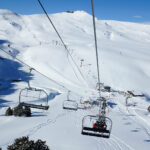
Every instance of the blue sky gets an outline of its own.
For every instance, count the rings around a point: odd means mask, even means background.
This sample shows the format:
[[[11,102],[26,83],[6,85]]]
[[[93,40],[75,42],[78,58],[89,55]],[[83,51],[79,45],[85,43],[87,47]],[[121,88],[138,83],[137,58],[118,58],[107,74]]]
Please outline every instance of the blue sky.
[[[127,21],[136,22],[150,22],[150,0],[94,0],[95,6],[95,12],[96,16],[100,19]],[[41,0],[41,1],[45,7],[48,13],[54,13],[61,12],[69,10],[74,10],[72,11],[79,10],[83,10],[89,13],[91,13],[91,0]],[[17,13],[24,14],[32,14],[43,13],[37,1],[38,0],[0,0],[0,9],[9,9]]]

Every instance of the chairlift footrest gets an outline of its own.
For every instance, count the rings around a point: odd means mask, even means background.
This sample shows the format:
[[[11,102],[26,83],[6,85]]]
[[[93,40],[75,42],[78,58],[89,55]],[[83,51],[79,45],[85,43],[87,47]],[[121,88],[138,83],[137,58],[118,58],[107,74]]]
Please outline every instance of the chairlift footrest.
[[[19,105],[28,107],[33,108],[39,109],[48,110],[49,108],[49,106],[38,105],[34,104],[22,103],[19,104]]]
[[[70,110],[78,111],[76,110],[78,109],[73,108],[63,107],[63,109]]]
[[[111,136],[109,135],[99,134],[86,132],[82,131],[82,135],[94,136],[98,137],[109,138]]]
[[[110,131],[105,129],[100,129],[94,128],[84,127],[83,130],[96,132],[103,133],[110,133]]]

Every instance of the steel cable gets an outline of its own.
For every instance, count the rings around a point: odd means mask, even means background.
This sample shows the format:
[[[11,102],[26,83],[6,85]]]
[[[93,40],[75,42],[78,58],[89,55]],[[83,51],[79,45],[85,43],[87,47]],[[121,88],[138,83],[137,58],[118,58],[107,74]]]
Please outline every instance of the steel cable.
[[[39,3],[44,12],[48,19],[50,23],[56,32],[64,47],[67,52],[75,65],[79,72],[81,76],[86,83],[88,85],[84,76],[76,63],[69,51],[61,36],[60,35],[52,21],[47,13],[47,12],[44,7],[40,0],[37,0]],[[75,71],[75,70],[72,65],[71,63],[70,63],[75,74],[78,80],[80,81],[78,76],[76,72]],[[69,59],[68,60],[69,62]]]

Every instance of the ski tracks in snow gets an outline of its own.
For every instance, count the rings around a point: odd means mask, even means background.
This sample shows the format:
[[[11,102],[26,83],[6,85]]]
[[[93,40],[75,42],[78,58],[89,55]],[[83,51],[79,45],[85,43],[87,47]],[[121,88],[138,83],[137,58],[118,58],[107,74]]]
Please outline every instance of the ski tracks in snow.
[[[86,114],[85,112],[80,112],[72,113],[75,111],[61,111],[60,113],[55,116],[51,118],[49,118],[44,122],[37,125],[23,132],[24,133],[20,136],[24,135],[25,136],[31,136],[40,130],[40,129],[45,127],[49,125],[55,124],[57,120],[61,118],[66,116],[67,115],[72,115],[72,116],[74,119],[75,124],[76,128],[80,128],[81,129],[82,125],[81,127],[82,116]],[[133,148],[124,141],[118,137],[112,134],[111,135],[110,139],[107,139],[95,137],[92,137],[90,138],[98,142],[97,143],[95,146],[96,149],[99,150],[134,150]],[[0,145],[1,147],[11,145],[9,144],[13,143],[14,139],[11,139],[10,141],[2,145]],[[138,120],[130,117],[133,121],[136,121],[141,127],[141,123],[140,125]],[[146,130],[144,131],[147,131],[147,127],[146,129],[142,124],[143,127],[142,128]],[[120,107],[120,112],[124,114]],[[134,109],[132,113],[136,113]],[[83,113],[82,115],[80,114]],[[130,113],[131,115],[131,112]]]
[[[67,115],[71,113],[63,112],[65,113],[59,113],[56,117],[47,119],[45,122],[39,124],[34,127],[32,127],[32,128],[25,131],[20,135],[22,136],[30,136],[34,134],[42,128],[51,124],[54,124],[58,119]],[[0,146],[1,147],[7,146],[14,142],[15,139],[10,139],[12,140],[8,140],[10,141],[6,143],[1,145]]]
[[[134,148],[133,148],[125,142],[116,136],[112,134],[111,133],[111,137],[108,139],[96,137],[94,137],[88,136],[90,137],[94,140],[97,141],[97,145],[95,146],[97,150],[134,150]],[[81,118],[81,114],[77,113],[79,114],[75,113],[77,114],[74,114],[75,119],[76,117],[75,122],[75,124],[77,128],[81,128],[81,122],[78,122],[82,120],[78,118]]]
[[[56,118],[51,119],[47,119],[47,121],[43,123],[39,124],[36,126],[32,128],[28,131],[28,135],[27,133],[26,136],[30,136],[34,134],[39,130],[44,127],[51,124],[54,124],[57,120],[58,119],[66,115],[65,113],[61,114],[60,114],[55,117]]]
[[[123,115],[127,115],[128,113],[128,117],[134,122],[140,126],[148,136],[150,140],[150,128],[149,130],[150,125],[148,121],[147,121],[140,115],[135,111],[138,110],[144,110],[140,108],[135,108],[129,107],[128,111],[127,112],[123,112],[124,109],[122,108],[125,107],[122,103],[118,102],[119,106],[118,108],[119,112]],[[141,124],[139,120],[141,120],[145,122],[147,124],[145,125],[146,124]],[[133,117],[134,114],[135,117]]]
[[[97,138],[93,137],[95,138],[92,138],[98,142],[98,149],[96,150],[134,150],[134,148],[133,148],[129,145],[119,138],[113,135],[112,134],[110,139]]]
[[[129,114],[133,114],[137,117],[135,118],[132,117],[132,121],[133,120],[144,130],[146,135],[148,136],[148,137],[150,141],[150,128],[149,130],[150,125],[149,122],[148,122],[143,118],[136,112],[135,108],[133,108],[129,110]],[[141,124],[139,120],[141,120],[145,122],[147,124]],[[131,117],[130,116],[130,118],[131,118]]]

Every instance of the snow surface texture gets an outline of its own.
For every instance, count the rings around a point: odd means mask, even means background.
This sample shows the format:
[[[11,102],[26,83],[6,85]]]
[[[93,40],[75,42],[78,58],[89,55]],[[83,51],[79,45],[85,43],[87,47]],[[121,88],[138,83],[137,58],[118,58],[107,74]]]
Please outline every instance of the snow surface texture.
[[[62,110],[62,103],[67,97],[67,89],[71,90],[71,98],[79,102],[81,95],[84,100],[91,98],[93,100],[97,96],[96,85],[97,80],[95,55],[92,22],[92,16],[82,11],[77,11],[72,14],[68,13],[61,13],[49,15],[51,18],[66,44],[70,52],[83,74],[84,79],[80,74],[62,45],[53,28],[49,26],[49,23],[45,15],[19,15],[7,10],[0,10],[0,47],[13,56],[18,58],[62,85],[68,89],[55,84],[33,70],[32,75],[31,86],[42,88],[48,93],[50,109],[47,111],[38,111],[33,108],[33,114],[31,118],[5,117],[4,114],[8,106],[17,106],[20,89],[27,87],[28,74],[29,68],[21,64],[0,51],[0,134],[0,146],[5,150],[8,145],[12,144],[15,138],[28,135],[32,139],[39,139],[46,140],[51,150],[116,150],[150,150],[150,115],[147,111],[147,108],[150,104],[150,52],[149,48],[150,42],[150,25],[126,22],[100,20],[96,19],[100,68],[100,74],[101,82],[112,87],[114,91],[109,94],[103,93],[101,94],[108,97],[109,111],[108,116],[113,120],[113,127],[110,139],[105,139],[94,137],[85,136],[81,135],[82,119],[84,115],[97,115],[97,108],[86,110],[78,110],[77,112]],[[131,98],[127,101],[132,105],[126,109],[125,104],[126,97],[118,92],[131,90],[144,95],[144,97],[138,98]],[[23,82],[13,82],[20,79]],[[81,65],[82,58],[84,60]]]

